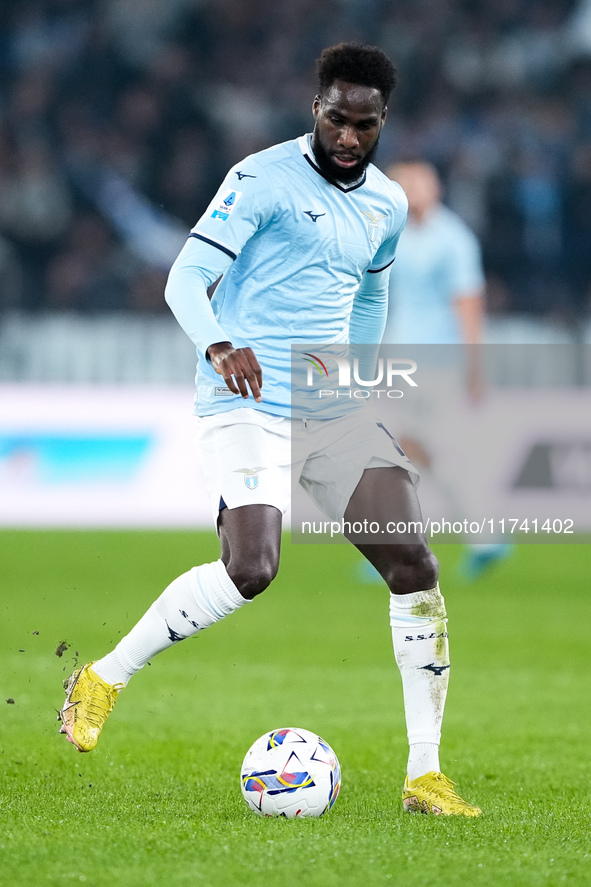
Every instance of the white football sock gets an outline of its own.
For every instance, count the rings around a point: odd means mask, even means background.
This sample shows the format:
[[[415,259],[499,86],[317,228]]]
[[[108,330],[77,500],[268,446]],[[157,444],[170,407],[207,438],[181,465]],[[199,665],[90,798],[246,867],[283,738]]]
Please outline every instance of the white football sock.
[[[240,593],[230,578],[222,561],[218,561],[195,567],[175,579],[165,590],[128,634],[122,639],[111,653],[94,663],[93,669],[106,683],[126,685],[131,677],[146,664],[150,658],[179,641],[189,637],[217,622],[248,602]]]
[[[432,770],[439,771],[439,748],[442,721],[449,678],[449,650],[445,604],[438,585],[434,588],[405,595],[390,594],[390,617],[395,657],[402,677],[405,713],[409,743],[408,778],[412,780]]]

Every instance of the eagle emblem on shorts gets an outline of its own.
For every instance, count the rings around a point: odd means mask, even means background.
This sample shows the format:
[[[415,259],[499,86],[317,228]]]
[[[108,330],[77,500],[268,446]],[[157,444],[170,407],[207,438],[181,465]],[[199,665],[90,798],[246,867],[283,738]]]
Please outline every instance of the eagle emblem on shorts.
[[[386,215],[381,213],[374,213],[371,211],[361,211],[361,214],[365,216],[369,221],[368,230],[370,242],[374,242],[380,221],[386,218]]]
[[[244,468],[235,470],[234,473],[242,473],[244,476],[244,483],[249,490],[253,490],[257,488],[259,483],[258,473],[267,469],[261,465],[261,467],[249,468]]]

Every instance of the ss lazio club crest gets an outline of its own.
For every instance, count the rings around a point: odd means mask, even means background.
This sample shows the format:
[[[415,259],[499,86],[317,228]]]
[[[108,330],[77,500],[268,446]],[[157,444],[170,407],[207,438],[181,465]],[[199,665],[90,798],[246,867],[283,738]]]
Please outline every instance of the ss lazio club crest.
[[[369,221],[368,229],[369,239],[373,243],[375,240],[376,234],[380,221],[387,217],[386,215],[381,213],[374,213],[371,211],[360,211]]]
[[[244,483],[249,490],[254,490],[258,487],[259,479],[258,474],[267,468],[260,466],[262,467],[248,468],[244,468],[235,470],[234,473],[242,473],[244,476]]]

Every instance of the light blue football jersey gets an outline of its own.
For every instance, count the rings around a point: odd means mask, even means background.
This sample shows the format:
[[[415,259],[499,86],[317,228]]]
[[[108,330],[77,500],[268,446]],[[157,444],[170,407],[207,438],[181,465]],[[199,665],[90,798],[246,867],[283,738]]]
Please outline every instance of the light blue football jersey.
[[[307,135],[249,156],[231,169],[211,203],[190,235],[217,248],[233,260],[216,289],[211,303],[218,324],[235,347],[252,347],[263,370],[263,401],[259,405],[249,398],[247,406],[282,415],[290,414],[291,344],[347,343],[353,301],[364,272],[381,271],[393,262],[399,236],[406,220],[407,200],[401,188],[370,163],[360,183],[347,187],[329,182],[316,166]],[[203,354],[198,353],[196,414],[207,415],[245,405],[245,401],[228,391]]]
[[[400,240],[396,260],[390,273],[390,293],[388,319],[383,341],[389,343],[442,344],[458,344],[462,342],[461,330],[453,308],[453,302],[458,293],[481,290],[484,284],[480,246],[475,235],[457,215],[445,206],[439,206],[423,224],[416,225],[409,221]]]

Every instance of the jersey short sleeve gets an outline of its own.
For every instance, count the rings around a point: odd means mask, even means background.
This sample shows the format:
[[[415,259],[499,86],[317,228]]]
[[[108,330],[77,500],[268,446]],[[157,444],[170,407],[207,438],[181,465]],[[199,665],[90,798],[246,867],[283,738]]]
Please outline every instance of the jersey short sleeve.
[[[244,246],[254,233],[266,224],[272,216],[275,204],[270,178],[262,165],[250,158],[231,169],[208,207],[191,232],[191,236],[213,245],[234,259],[238,256]]]
[[[453,236],[450,240],[450,256],[451,290],[455,296],[466,292],[473,292],[478,293],[484,285],[484,277],[480,245],[476,236],[462,221],[458,219],[453,231]]]
[[[372,273],[377,273],[389,267],[394,261],[399,240],[407,220],[408,210],[408,202],[406,195],[402,189],[397,183],[387,180],[390,190],[394,192],[395,204],[397,211],[394,216],[395,224],[389,236],[382,243],[376,252],[370,268],[368,270]]]

